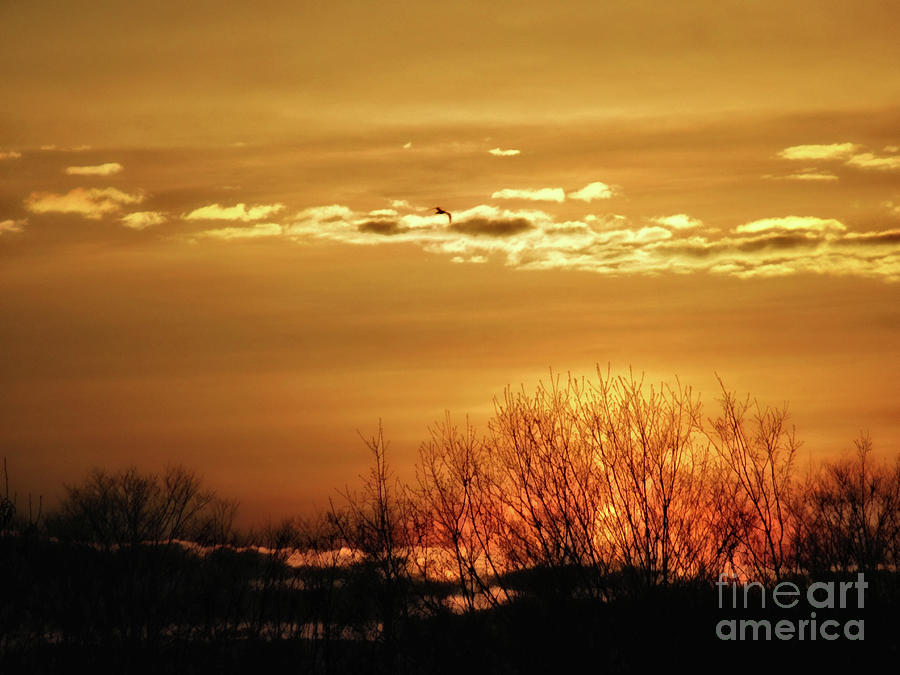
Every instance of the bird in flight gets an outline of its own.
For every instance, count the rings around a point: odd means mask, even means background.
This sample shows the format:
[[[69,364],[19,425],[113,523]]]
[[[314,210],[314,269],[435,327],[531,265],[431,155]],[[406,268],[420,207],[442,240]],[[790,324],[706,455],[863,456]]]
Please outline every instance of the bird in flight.
[[[443,214],[448,216],[448,224],[452,223],[452,214],[449,212],[445,210],[440,207],[434,207],[435,216],[436,215],[438,215]]]

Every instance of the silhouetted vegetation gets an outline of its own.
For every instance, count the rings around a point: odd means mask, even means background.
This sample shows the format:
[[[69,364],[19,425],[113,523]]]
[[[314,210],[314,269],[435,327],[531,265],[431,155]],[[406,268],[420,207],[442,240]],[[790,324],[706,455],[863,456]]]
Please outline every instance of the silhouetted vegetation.
[[[339,495],[324,514],[241,533],[233,525],[237,505],[204,488],[198,476],[181,466],[158,473],[94,471],[78,485],[68,486],[62,504],[50,514],[17,509],[5,476],[0,518],[0,672],[54,672],[79,666],[110,672],[234,672],[266,667],[318,673],[369,672],[566,672],[588,661],[597,672],[636,672],[672,665],[687,648],[693,669],[749,660],[759,665],[858,666],[867,658],[897,658],[900,534],[900,464],[877,460],[868,434],[857,438],[852,456],[816,467],[801,479],[796,473],[798,442],[786,409],[772,409],[722,389],[715,416],[706,417],[697,394],[682,384],[649,386],[640,379],[598,373],[598,380],[552,378],[533,392],[508,390],[495,403],[495,413],[483,434],[446,414],[420,448],[415,480],[406,485],[394,477],[382,429],[365,441],[373,462],[358,486]],[[771,605],[721,610],[721,573],[773,590],[775,584],[855,579],[861,571],[868,581],[865,642],[721,642],[714,631],[724,618],[808,618],[801,609],[779,610]]]

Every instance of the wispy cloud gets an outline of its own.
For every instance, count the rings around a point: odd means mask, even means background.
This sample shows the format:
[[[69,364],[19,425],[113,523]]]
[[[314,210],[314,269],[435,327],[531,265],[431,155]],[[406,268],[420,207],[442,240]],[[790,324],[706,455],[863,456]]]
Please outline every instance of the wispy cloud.
[[[21,153],[17,151],[0,151],[0,160],[14,159],[18,159],[22,157]]]
[[[866,151],[858,144],[846,142],[826,145],[802,145],[789,147],[777,153],[781,158],[792,160],[840,160],[847,166],[864,169],[889,170],[900,169],[900,155],[893,154],[885,156]],[[836,177],[832,178],[830,173],[818,172],[814,169],[807,169],[803,172],[796,173],[786,177],[801,180],[836,180]],[[886,146],[883,151],[893,153],[898,151],[895,146]]]
[[[838,181],[839,177],[835,174],[830,172],[813,169],[806,169],[786,175],[765,175],[764,178],[776,180],[790,180],[799,181],[822,182],[831,182]]]
[[[9,233],[21,233],[26,222],[24,219],[18,220],[7,219],[7,220],[0,221],[0,236]]]
[[[25,200],[25,208],[32,213],[48,213],[52,212],[78,214],[90,219],[98,219],[107,214],[117,212],[127,205],[140,203],[144,197],[139,194],[131,194],[111,187],[109,188],[76,188],[64,194],[60,194],[48,192],[32,192]]]
[[[198,208],[183,216],[184,220],[222,220],[247,222],[266,218],[284,209],[284,204],[278,203],[270,205],[258,205],[249,207],[243,202],[230,207],[225,207],[216,203]]]
[[[498,147],[488,150],[491,155],[500,157],[504,157],[515,156],[520,154],[520,150],[516,149],[502,149]]]
[[[353,217],[354,213],[351,208],[341,205],[333,204],[331,205],[312,207],[302,210],[295,215],[295,220],[299,222],[305,222],[309,221],[322,223],[339,222]]]
[[[116,162],[111,162],[98,165],[88,166],[70,166],[65,169],[65,173],[69,175],[90,176],[108,176],[120,173],[124,167],[120,164]]]
[[[72,146],[58,146],[54,144],[45,144],[40,146],[40,150],[54,152],[52,151],[61,152],[83,152],[92,149],[92,146],[84,144]]]
[[[224,228],[206,230],[192,235],[192,238],[203,238],[225,240],[255,239],[269,237],[280,236],[283,230],[281,225],[274,223],[258,223],[251,226],[228,227]]]
[[[784,159],[795,160],[842,160],[847,158],[856,152],[861,147],[857,144],[848,142],[842,143],[801,145],[792,146],[779,151],[778,156]]]
[[[121,218],[123,225],[129,228],[137,230],[142,230],[154,226],[159,225],[166,222],[166,215],[160,212],[144,211],[131,213],[126,215]]]
[[[865,169],[889,170],[900,169],[900,155],[886,156],[877,156],[872,153],[867,152],[855,155],[848,159],[846,163],[847,165]]]
[[[650,221],[672,229],[681,230],[696,228],[703,225],[702,221],[682,213],[668,216],[663,216],[650,218]]]
[[[613,187],[599,181],[590,183],[581,189],[568,194],[569,198],[582,201],[589,202],[602,199],[608,199],[613,197],[615,191]]]
[[[539,201],[564,202],[566,196],[563,188],[518,189],[505,188],[494,192],[491,196],[494,199],[511,199]]]
[[[790,216],[761,219],[737,226],[734,232],[741,233],[757,233],[776,230],[799,231],[797,230],[822,232],[842,232],[847,230],[846,226],[837,220],[806,216],[794,216]]]

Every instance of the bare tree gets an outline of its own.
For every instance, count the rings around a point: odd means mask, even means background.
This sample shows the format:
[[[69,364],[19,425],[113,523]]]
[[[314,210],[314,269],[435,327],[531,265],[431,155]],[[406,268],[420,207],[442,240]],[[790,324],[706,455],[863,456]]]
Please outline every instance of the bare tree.
[[[68,487],[56,525],[73,538],[92,541],[109,546],[113,544],[167,543],[197,535],[209,507],[215,504],[215,493],[202,490],[200,479],[192,472],[180,466],[169,466],[161,478],[155,474],[143,474],[133,467],[113,475],[96,468],[82,485]]]
[[[721,415],[713,421],[709,437],[725,467],[727,493],[734,498],[739,510],[736,516],[744,526],[735,533],[738,541],[732,562],[737,568],[762,580],[781,577],[790,562],[790,545],[792,537],[790,511],[794,459],[799,445],[793,427],[788,427],[788,407],[763,409],[748,396],[743,401],[727,390],[720,379],[723,396],[721,400]]]
[[[7,464],[7,460],[4,456],[3,463],[4,494],[0,498],[0,533],[4,533],[11,524],[16,513],[14,501],[9,498],[9,482]]]
[[[632,376],[615,378],[598,370],[598,382],[569,377],[563,386],[556,377],[548,385],[540,384],[534,395],[507,391],[492,422],[491,456],[498,464],[502,479],[494,493],[505,515],[506,553],[518,566],[538,565],[578,570],[583,590],[602,594],[610,571],[635,572],[642,585],[666,584],[676,577],[703,574],[715,566],[721,551],[710,544],[711,534],[717,528],[715,470],[702,429],[699,398],[680,384],[653,387]]]
[[[455,426],[448,412],[444,420],[431,427],[431,438],[420,446],[414,516],[422,534],[416,539],[422,542],[415,560],[423,578],[443,580],[450,574],[454,576],[464,610],[470,613],[481,607],[495,605],[506,595],[496,554],[497,522],[492,490],[494,483],[493,469],[484,440],[478,437],[468,418],[462,430]]]
[[[896,569],[900,547],[900,461],[893,467],[874,459],[871,436],[862,433],[855,441],[854,456],[822,465],[817,472],[808,477],[804,488],[796,500],[797,538],[796,542],[798,563],[811,572],[864,570],[871,573],[879,569]]]
[[[606,570],[607,558],[601,523],[606,506],[602,489],[602,469],[592,441],[586,434],[582,417],[586,383],[569,377],[563,386],[551,373],[550,385],[540,383],[533,395],[507,390],[502,400],[495,401],[495,414],[490,424],[489,455],[495,463],[492,497],[502,524],[502,554],[510,566],[524,568],[535,566],[572,571],[582,589],[601,593],[601,586],[596,584]],[[573,589],[561,587],[560,592],[568,593]]]
[[[695,575],[715,564],[715,552],[709,549],[709,536],[716,523],[709,444],[702,435],[701,403],[690,387],[684,387],[676,380],[674,385],[649,386],[633,376],[612,378],[598,370],[598,384],[591,388],[585,411],[579,416],[585,421],[600,467],[605,502],[603,532],[609,542],[611,555],[618,566],[637,571],[646,585],[668,584],[673,578]]]
[[[372,465],[359,490],[353,491],[348,489],[343,493],[345,509],[337,509],[333,503],[330,516],[350,549],[359,552],[366,567],[372,573],[376,583],[374,590],[377,619],[374,629],[382,647],[382,663],[388,671],[394,668],[398,652],[399,631],[409,612],[409,564],[411,553],[409,525],[412,521],[410,503],[404,486],[397,480],[389,466],[386,457],[387,446],[380,421],[377,433],[364,441],[372,457]]]

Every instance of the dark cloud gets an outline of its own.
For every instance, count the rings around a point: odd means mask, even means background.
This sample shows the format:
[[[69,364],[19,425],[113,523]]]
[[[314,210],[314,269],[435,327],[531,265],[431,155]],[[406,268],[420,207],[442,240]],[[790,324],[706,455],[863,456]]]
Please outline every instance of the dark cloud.
[[[834,242],[835,245],[842,246],[881,245],[885,245],[900,244],[900,230],[889,230],[891,231],[864,233],[857,235],[845,237]]]
[[[745,239],[716,241],[705,243],[664,243],[658,248],[672,254],[699,259],[704,259],[715,256],[732,254],[736,252],[747,253],[754,253],[762,251],[771,251],[788,250],[808,247],[813,248],[823,242],[821,238],[804,236],[800,234],[779,234]]]
[[[358,227],[358,232],[370,233],[388,236],[400,234],[409,231],[410,228],[400,225],[397,221],[381,220],[373,220],[362,223]]]
[[[533,229],[533,224],[524,218],[503,219],[493,220],[486,218],[471,218],[471,219],[450,225],[449,229],[463,234],[492,236],[499,237],[512,236]]]
[[[666,244],[658,247],[668,253],[681,256],[702,259],[721,253],[725,247],[717,245]]]
[[[802,235],[785,234],[780,235],[761,237],[742,242],[736,246],[737,250],[744,252],[750,253],[758,251],[771,249],[778,250],[787,250],[806,247],[814,247],[823,241],[819,238],[812,238]]]

